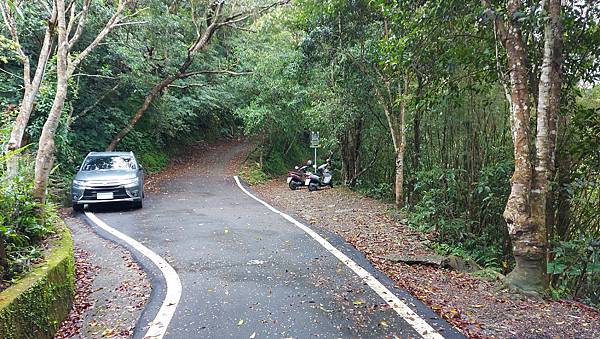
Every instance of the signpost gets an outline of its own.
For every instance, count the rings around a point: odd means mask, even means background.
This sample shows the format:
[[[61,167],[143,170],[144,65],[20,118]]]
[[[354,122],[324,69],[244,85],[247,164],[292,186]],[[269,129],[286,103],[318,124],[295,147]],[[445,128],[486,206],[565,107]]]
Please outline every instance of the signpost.
[[[310,146],[310,147],[314,149],[314,165],[313,165],[316,171],[317,165],[317,148],[321,147],[320,146],[320,137],[319,132],[317,132],[311,131]]]

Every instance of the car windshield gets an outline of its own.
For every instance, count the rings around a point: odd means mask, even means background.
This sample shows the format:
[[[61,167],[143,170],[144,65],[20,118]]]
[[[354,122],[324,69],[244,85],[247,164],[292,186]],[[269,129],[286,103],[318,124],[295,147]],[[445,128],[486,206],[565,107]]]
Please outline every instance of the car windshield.
[[[135,169],[136,167],[135,163],[132,157],[122,156],[102,156],[98,157],[91,157],[87,158],[82,167],[82,171],[106,170],[121,169]]]

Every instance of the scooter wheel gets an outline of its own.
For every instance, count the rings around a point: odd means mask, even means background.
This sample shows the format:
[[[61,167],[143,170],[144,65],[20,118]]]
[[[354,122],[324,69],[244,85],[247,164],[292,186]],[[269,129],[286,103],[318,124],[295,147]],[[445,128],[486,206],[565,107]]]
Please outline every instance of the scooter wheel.
[[[298,184],[296,182],[292,181],[290,181],[289,184],[289,188],[292,190],[296,190],[298,188]]]
[[[309,191],[317,191],[318,189],[318,188],[317,184],[311,183],[308,187]]]

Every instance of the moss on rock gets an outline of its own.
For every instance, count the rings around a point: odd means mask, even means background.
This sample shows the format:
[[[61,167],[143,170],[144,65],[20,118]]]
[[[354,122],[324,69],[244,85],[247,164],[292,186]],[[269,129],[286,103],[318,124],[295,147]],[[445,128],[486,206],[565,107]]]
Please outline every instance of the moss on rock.
[[[56,228],[58,237],[50,241],[50,248],[46,255],[46,261],[34,267],[32,271],[15,284],[0,294],[0,338],[52,338],[61,323],[68,315],[73,302],[75,285],[74,268],[73,240],[67,228],[62,222]]]

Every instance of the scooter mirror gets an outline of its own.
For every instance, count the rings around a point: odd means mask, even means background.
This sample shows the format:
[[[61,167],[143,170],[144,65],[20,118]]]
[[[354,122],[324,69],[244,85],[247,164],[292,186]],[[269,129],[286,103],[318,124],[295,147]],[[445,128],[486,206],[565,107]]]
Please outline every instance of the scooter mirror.
[[[295,169],[298,170],[300,168],[297,166],[295,166]]]

